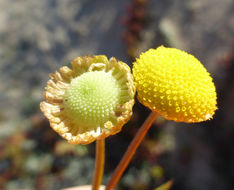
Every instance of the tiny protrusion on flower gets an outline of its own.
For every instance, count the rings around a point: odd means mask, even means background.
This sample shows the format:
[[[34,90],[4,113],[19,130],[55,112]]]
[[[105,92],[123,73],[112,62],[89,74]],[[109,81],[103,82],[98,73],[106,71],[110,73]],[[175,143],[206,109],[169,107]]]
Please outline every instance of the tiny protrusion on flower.
[[[204,121],[212,118],[217,107],[217,99],[216,88],[210,75],[198,59],[197,59],[192,55],[180,50],[173,48],[168,48],[161,46],[156,49],[151,49],[140,55],[133,64],[133,73],[139,101],[152,110],[157,112],[168,120],[173,120],[177,122],[184,122],[191,123]]]
[[[40,107],[44,114],[49,120],[51,127],[70,143],[73,144],[87,144],[92,142],[97,139],[102,139],[107,137],[107,136],[115,134],[121,130],[123,125],[129,120],[132,114],[132,108],[134,104],[135,88],[132,75],[129,66],[113,57],[109,61],[106,56],[99,55],[97,56],[90,56],[78,57],[71,62],[72,68],[65,66],[60,68],[60,72],[55,72],[55,74],[50,74],[50,79],[47,84],[44,94],[45,101],[41,102]]]

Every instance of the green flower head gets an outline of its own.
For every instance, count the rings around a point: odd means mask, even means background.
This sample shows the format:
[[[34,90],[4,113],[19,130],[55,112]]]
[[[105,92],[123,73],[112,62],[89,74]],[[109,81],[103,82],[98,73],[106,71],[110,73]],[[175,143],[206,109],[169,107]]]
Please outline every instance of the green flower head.
[[[72,144],[87,144],[97,139],[101,139],[119,132],[124,124],[129,120],[132,114],[132,107],[134,103],[135,88],[133,84],[133,78],[129,67],[124,63],[112,58],[109,60],[104,56],[101,55],[97,56],[93,56],[77,57],[72,63],[72,69],[66,67],[62,67],[59,72],[50,75],[51,79],[48,81],[45,93],[44,92],[45,101],[41,103],[41,110],[49,120],[53,129]]]

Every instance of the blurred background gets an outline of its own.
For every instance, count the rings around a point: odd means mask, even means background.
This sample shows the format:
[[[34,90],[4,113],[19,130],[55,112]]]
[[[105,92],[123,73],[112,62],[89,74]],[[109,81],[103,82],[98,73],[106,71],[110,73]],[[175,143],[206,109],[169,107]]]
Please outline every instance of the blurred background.
[[[85,146],[74,146],[67,143],[50,128],[47,120],[42,114],[39,108],[39,104],[43,99],[42,95],[48,79],[48,74],[57,70],[64,65],[68,65],[75,57],[90,54],[104,54],[109,57],[113,56],[131,65],[140,52],[162,45],[183,49],[195,55],[204,65],[211,74],[217,87],[218,97],[218,108],[213,120],[197,124],[191,124],[177,123],[158,118],[144,140],[120,182],[117,189],[122,190],[151,190],[172,178],[175,182],[171,190],[232,190],[234,186],[234,19],[234,1],[230,0],[125,0],[0,0],[0,189],[12,190],[23,189],[54,190],[77,185],[91,184],[94,165],[95,143]],[[119,134],[106,138],[106,162],[104,184],[106,183],[134,135],[149,113],[148,109],[136,102],[133,116],[130,121]]]

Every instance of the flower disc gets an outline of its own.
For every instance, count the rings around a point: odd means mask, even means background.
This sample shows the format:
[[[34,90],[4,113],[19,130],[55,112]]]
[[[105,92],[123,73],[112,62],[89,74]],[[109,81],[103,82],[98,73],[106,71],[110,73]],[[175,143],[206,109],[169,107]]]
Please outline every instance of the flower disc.
[[[107,73],[103,71],[97,71],[95,72],[89,72],[85,73],[78,77],[73,79],[68,89],[66,90],[64,98],[65,98],[65,103],[64,101],[65,108],[71,117],[75,119],[77,123],[83,126],[103,125],[106,121],[111,120],[112,115],[119,102],[120,97],[121,93],[121,87],[116,79],[112,76],[111,72]]]
[[[50,75],[51,79],[48,81],[44,97],[46,101],[43,101],[40,106],[42,111],[49,120],[52,128],[72,144],[87,144],[92,142],[96,139],[101,139],[119,132],[124,124],[129,120],[132,114],[132,107],[134,103],[135,87],[133,83],[133,77],[128,66],[124,63],[112,58],[109,60],[104,56],[93,56],[77,57],[72,63],[72,69],[66,67],[62,67],[59,72]]]
[[[170,120],[181,122],[200,122],[212,118],[214,112],[217,108],[216,103],[217,96],[215,87],[209,74],[201,63],[193,56],[183,51],[173,48],[166,48],[161,46],[156,49],[151,49],[139,56],[141,57],[135,61],[133,68],[133,73],[138,94],[138,98],[141,103]]]

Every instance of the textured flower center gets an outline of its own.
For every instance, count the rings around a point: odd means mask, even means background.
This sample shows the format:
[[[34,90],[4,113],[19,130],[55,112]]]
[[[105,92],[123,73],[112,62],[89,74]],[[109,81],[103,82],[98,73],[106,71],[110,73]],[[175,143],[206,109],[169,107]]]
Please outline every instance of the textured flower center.
[[[136,86],[138,93],[138,98],[143,104],[167,118],[175,121],[192,122],[200,122],[211,118],[217,108],[216,105],[216,90],[214,84],[210,75],[199,61],[193,56],[183,51],[172,48],[166,48],[162,46],[155,50],[151,49],[140,56],[134,64],[133,73],[136,82]]]
[[[114,77],[113,77],[111,72],[96,71],[94,72],[88,72],[81,75],[73,79],[68,89],[66,90],[64,100],[65,109],[69,117],[71,117],[78,123],[84,126],[96,126],[97,124],[101,126],[102,124],[111,119],[112,115],[118,104],[120,97],[120,88],[118,83]]]

